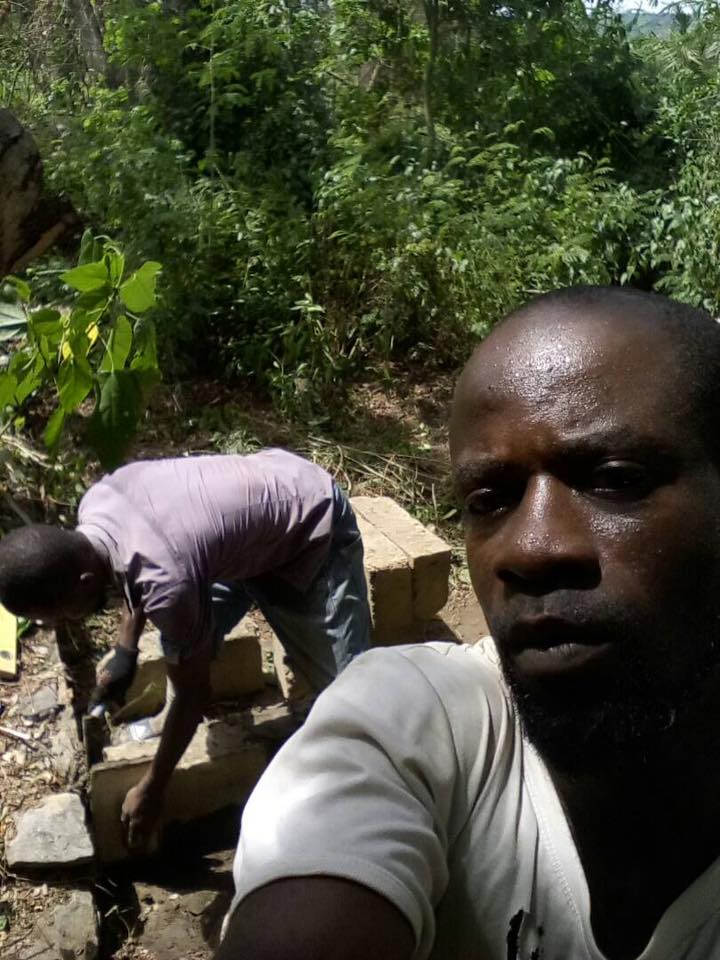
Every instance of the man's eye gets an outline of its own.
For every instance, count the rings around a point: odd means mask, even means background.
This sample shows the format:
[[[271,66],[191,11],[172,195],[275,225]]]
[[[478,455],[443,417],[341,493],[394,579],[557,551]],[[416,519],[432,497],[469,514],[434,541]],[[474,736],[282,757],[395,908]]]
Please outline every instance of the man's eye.
[[[596,468],[589,479],[588,486],[595,494],[611,496],[641,496],[650,490],[652,485],[647,470],[640,464],[624,461],[610,461]]]
[[[507,492],[497,488],[488,487],[476,490],[467,496],[464,502],[464,512],[470,516],[486,516],[497,512],[508,505],[508,497]]]

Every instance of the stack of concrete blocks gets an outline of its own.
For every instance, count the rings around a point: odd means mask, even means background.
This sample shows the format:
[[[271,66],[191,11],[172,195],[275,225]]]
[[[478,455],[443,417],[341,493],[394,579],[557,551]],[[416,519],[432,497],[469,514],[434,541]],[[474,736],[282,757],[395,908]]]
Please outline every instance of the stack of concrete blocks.
[[[446,603],[448,598],[451,551],[449,546],[388,497],[355,497],[351,501],[363,539],[366,572],[373,624],[373,641],[375,645],[388,645],[413,641],[418,623],[432,619]]]
[[[291,730],[293,725],[286,701],[301,697],[308,690],[301,677],[294,675],[278,642],[273,649],[276,679],[284,700],[270,701],[257,631],[246,618],[227,636],[210,675],[213,701],[256,701],[257,707],[201,725],[172,777],[166,801],[166,819],[189,820],[246,800],[277,746],[277,735],[269,728]],[[352,502],[363,539],[366,572],[373,622],[373,643],[383,645],[411,641],[419,621],[428,621],[447,601],[451,549],[389,498],[355,497]],[[121,837],[120,812],[125,793],[144,775],[156,748],[156,740],[143,743],[129,743],[104,748],[103,761],[92,766],[90,773],[91,809],[99,860],[108,864],[128,856]],[[143,636],[137,674],[121,715],[123,721],[159,712],[165,699],[166,671],[156,631]]]

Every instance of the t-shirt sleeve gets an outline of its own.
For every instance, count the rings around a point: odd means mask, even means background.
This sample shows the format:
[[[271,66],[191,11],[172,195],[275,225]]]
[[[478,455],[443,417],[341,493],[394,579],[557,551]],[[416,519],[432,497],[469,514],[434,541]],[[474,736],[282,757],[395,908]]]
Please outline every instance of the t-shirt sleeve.
[[[245,809],[235,867],[236,903],[253,890],[273,880],[291,876],[330,875],[355,881],[386,897],[404,914],[415,932],[417,960],[428,957],[435,937],[434,909],[447,887],[448,822],[457,778],[457,759],[450,722],[440,699],[421,669],[400,651],[373,650],[354,661],[316,702],[304,727],[282,748],[260,781]]]
[[[163,654],[168,662],[176,663],[205,651],[212,652],[212,639],[210,598],[194,583],[188,580],[175,582],[164,589],[154,587],[142,601],[146,616],[160,632]]]

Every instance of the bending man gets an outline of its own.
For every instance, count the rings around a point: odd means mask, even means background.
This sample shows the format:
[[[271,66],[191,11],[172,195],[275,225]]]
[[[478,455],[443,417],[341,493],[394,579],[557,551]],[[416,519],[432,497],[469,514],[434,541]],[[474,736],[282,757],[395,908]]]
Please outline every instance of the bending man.
[[[102,678],[108,685],[100,692],[119,697],[132,679],[139,637],[147,617],[160,631],[170,684],[176,690],[150,770],[126,797],[122,810],[132,845],[142,845],[157,820],[169,777],[192,737],[209,697],[209,663],[224,635],[256,602],[292,659],[317,691],[325,687],[369,642],[370,621],[359,532],[348,500],[324,469],[284,450],[267,450],[250,456],[209,456],[138,462],[122,467],[90,488],[80,503],[78,527],[73,532],[39,524],[15,530],[0,541],[0,601],[15,614],[48,622],[82,617],[101,608],[109,588],[121,589],[126,607],[115,655]]]

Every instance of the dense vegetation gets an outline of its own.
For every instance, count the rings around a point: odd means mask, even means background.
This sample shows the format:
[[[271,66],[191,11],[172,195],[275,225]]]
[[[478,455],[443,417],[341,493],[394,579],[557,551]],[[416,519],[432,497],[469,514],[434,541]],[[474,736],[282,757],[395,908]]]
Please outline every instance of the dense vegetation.
[[[146,260],[163,264],[157,320],[162,367],[248,378],[274,396],[281,409],[308,409],[354,376],[394,360],[453,365],[505,310],[535,292],[576,282],[636,283],[720,310],[720,179],[716,159],[720,127],[720,3],[709,2],[664,9],[676,28],[663,37],[627,35],[629,21],[607,0],[588,5],[578,0],[207,0],[6,0],[0,6],[0,97],[32,131],[41,145],[49,187],[70,196],[88,226],[119,244],[133,269]],[[60,292],[58,276],[44,264],[30,279],[36,292],[55,299]]]

